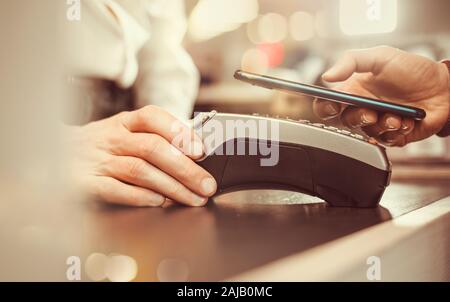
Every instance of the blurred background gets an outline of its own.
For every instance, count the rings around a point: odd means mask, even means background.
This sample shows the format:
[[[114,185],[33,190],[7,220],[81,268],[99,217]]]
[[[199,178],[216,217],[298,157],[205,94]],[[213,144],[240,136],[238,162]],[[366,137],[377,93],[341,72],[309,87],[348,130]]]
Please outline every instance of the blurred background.
[[[301,82],[323,85],[319,77],[345,50],[353,48],[365,48],[380,45],[389,45],[422,55],[435,60],[450,58],[450,21],[448,14],[450,2],[443,0],[428,1],[424,0],[301,0],[284,0],[280,1],[260,0],[187,0],[186,5],[188,20],[188,30],[185,43],[201,73],[201,85],[195,110],[202,111],[214,109],[227,112],[267,114],[314,120],[309,98],[294,98],[287,94],[255,87],[233,80],[233,73],[237,69],[267,74]],[[391,148],[389,152],[392,161],[409,163],[404,173],[398,169],[396,178],[412,178],[411,172],[418,177],[437,176],[450,179],[450,167],[441,164],[450,160],[450,140],[433,137],[424,141],[412,144],[403,149]],[[421,165],[425,162],[427,166],[424,170]],[[430,173],[430,166],[435,169]]]
[[[65,20],[65,3],[61,1],[47,0],[33,1],[0,1],[0,69],[2,73],[0,84],[0,216],[0,281],[26,281],[65,280],[66,260],[68,255],[77,254],[81,248],[80,225],[81,217],[78,211],[79,203],[71,202],[80,198],[80,193],[71,194],[67,179],[66,159],[62,140],[63,136],[61,126],[62,100],[66,97],[64,71],[62,70],[64,53],[63,36]]]
[[[344,50],[387,44],[426,56],[434,60],[450,58],[450,1],[440,0],[271,0],[185,0],[188,26],[184,43],[200,72],[201,82],[194,110],[268,114],[314,120],[310,99],[290,96],[282,93],[246,85],[233,79],[236,68],[308,83],[322,85],[320,75]],[[98,231],[88,222],[97,221],[88,216],[79,201],[84,199],[80,192],[74,192],[69,180],[63,142],[65,138],[61,123],[62,102],[70,98],[66,89],[67,75],[64,71],[66,50],[63,42],[67,37],[66,1],[46,0],[32,0],[0,1],[0,68],[3,76],[0,82],[0,178],[0,240],[2,247],[0,258],[0,280],[66,280],[67,256],[79,255],[83,258],[90,240],[85,234],[100,238],[106,233],[116,235],[110,228]],[[431,182],[450,181],[450,139],[432,138],[402,148],[389,149],[390,157],[394,162],[394,178],[427,180]],[[136,217],[125,212],[124,226],[134,221]],[[207,216],[203,230],[210,231],[211,217]],[[167,224],[167,229],[172,226],[173,217]]]

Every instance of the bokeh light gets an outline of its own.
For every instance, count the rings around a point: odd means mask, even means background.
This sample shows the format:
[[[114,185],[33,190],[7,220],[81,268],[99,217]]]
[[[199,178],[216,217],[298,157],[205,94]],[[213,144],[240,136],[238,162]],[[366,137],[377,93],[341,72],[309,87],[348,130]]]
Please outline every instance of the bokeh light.
[[[131,257],[124,255],[117,254],[105,255],[101,253],[91,253],[88,257],[85,263],[85,271],[90,280],[95,281],[101,281],[107,279],[113,282],[127,282],[131,281],[135,278],[137,274],[138,268],[137,262]]]
[[[241,69],[245,71],[257,73],[266,73],[269,66],[269,58],[268,58],[266,53],[263,51],[257,48],[253,48],[246,50],[242,57],[241,64]]]
[[[321,37],[322,38],[326,38],[330,35],[329,26],[329,18],[326,13],[325,11],[320,11],[316,13],[314,25],[315,25],[315,29],[317,36]]]
[[[267,58],[267,63],[269,67],[276,67],[282,64],[284,60],[284,47],[282,43],[264,43],[266,44],[262,44],[258,45],[258,49],[265,53],[265,54]]]
[[[238,29],[242,24],[250,21],[257,17],[259,9],[258,0],[199,0],[197,4],[192,11],[189,20],[189,25],[188,29],[190,37],[194,40],[199,41],[210,39],[223,33]]]
[[[287,35],[288,29],[287,21],[285,17],[279,14],[275,13],[269,13],[260,17],[258,21],[258,32],[261,42],[266,43],[274,43],[279,42],[285,39]]]
[[[342,32],[347,35],[354,35],[375,34],[393,32],[397,26],[397,16],[398,12],[397,0],[382,0],[372,1],[350,0],[341,0],[339,3],[339,21]]]
[[[314,16],[307,12],[299,11],[294,13],[290,16],[289,21],[290,33],[293,39],[297,41],[305,41],[313,38],[315,34],[315,30],[314,29],[315,25]]]
[[[106,269],[108,260],[108,256],[105,255],[100,253],[93,253],[88,256],[88,257],[85,263],[85,271],[90,280],[95,281],[100,281],[106,279]]]
[[[254,44],[258,44],[262,43],[261,39],[259,35],[259,30],[258,26],[259,22],[259,18],[253,20],[252,21],[247,23],[246,28],[246,30],[247,36],[250,42]]]
[[[106,275],[110,281],[115,282],[127,282],[131,281],[136,277],[138,269],[137,263],[132,257],[124,255],[110,255],[107,263],[106,270]]]

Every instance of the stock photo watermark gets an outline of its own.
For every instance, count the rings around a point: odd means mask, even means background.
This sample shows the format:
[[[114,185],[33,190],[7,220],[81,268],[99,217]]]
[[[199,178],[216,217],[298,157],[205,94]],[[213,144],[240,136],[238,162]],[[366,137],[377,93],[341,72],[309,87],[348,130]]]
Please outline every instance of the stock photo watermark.
[[[381,261],[380,257],[376,256],[371,256],[367,258],[366,263],[368,266],[366,273],[366,276],[367,280],[372,281],[380,281],[381,279]]]
[[[80,21],[81,19],[81,0],[66,0],[67,7],[66,12],[66,17],[68,21]]]
[[[93,253],[88,256],[84,262],[84,267],[80,256],[69,256],[66,260],[66,277],[68,281],[82,281],[83,272],[90,281],[101,281],[108,280],[114,282],[127,282],[131,281],[136,277],[138,270],[137,262],[130,256],[118,254],[111,254],[107,255],[100,253]]]
[[[269,119],[237,119],[217,120],[213,118],[206,123],[202,123],[191,125],[202,141],[205,155],[216,155],[239,156],[260,156],[260,164],[263,168],[277,165],[279,161],[279,143],[280,133],[278,121]],[[172,132],[176,133],[171,143],[176,147],[175,151],[189,145],[191,146],[191,152],[198,154],[198,150],[192,150],[192,148],[198,148],[198,145],[189,143],[193,140],[190,131],[183,131],[182,124],[174,124],[172,127]]]

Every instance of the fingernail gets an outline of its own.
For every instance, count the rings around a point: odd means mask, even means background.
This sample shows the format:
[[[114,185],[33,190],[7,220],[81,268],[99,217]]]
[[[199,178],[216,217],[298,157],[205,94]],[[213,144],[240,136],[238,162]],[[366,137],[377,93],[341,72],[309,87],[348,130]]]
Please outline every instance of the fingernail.
[[[409,126],[405,124],[402,124],[402,125],[401,129],[404,130],[408,130],[409,128]]]
[[[363,114],[361,117],[361,120],[362,124],[366,125],[374,123],[375,121],[368,116],[367,114]]]
[[[396,129],[396,119],[392,117],[388,117],[386,120],[386,124],[388,129]]]
[[[385,145],[392,146],[395,142],[397,140],[393,139],[386,139],[385,141]]]
[[[390,138],[385,140],[387,143],[392,143],[396,140],[394,138]]]
[[[193,205],[196,206],[202,206],[206,203],[208,198],[199,196],[195,194],[193,194],[194,198],[193,199]]]
[[[333,116],[337,114],[338,114],[338,112],[335,107],[331,104],[327,104],[324,108],[325,113],[329,116]]]
[[[208,178],[203,179],[201,183],[202,193],[208,196],[212,195],[216,190],[217,189],[217,185],[215,179],[210,177],[206,177]]]
[[[192,154],[193,156],[197,156],[199,157],[203,155],[203,144],[200,142],[196,140],[194,140],[191,144],[191,148]]]
[[[150,200],[145,204],[148,206],[157,207],[163,205],[165,201],[165,197],[159,194],[154,194],[153,196],[152,194],[151,200]]]
[[[373,137],[369,137],[368,142],[374,145],[378,145],[378,141]]]

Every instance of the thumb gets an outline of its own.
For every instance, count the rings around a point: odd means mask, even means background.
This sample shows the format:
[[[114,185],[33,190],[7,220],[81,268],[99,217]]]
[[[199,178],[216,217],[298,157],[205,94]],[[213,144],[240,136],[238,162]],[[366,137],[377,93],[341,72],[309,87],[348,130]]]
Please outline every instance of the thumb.
[[[385,65],[398,53],[398,49],[386,46],[380,46],[374,48],[348,51],[327,71],[323,74],[322,79],[329,82],[334,82],[343,81],[349,78],[352,74],[356,72],[358,73],[371,72],[375,74],[379,72],[382,68]]]

